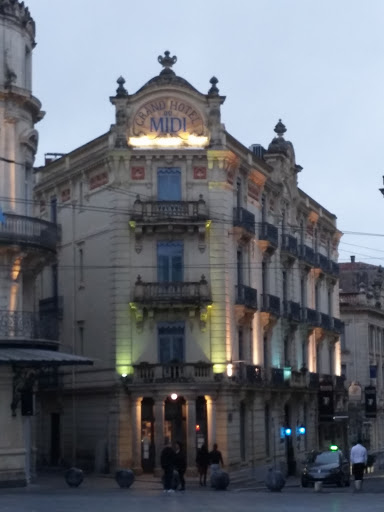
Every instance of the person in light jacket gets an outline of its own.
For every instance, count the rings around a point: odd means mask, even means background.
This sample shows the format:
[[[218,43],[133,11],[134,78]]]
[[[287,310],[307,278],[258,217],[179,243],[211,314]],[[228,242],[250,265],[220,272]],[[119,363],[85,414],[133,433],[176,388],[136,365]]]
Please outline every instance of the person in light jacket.
[[[356,481],[357,480],[363,480],[364,470],[366,466],[367,462],[367,452],[366,448],[362,444],[360,437],[352,448],[350,455],[350,462],[352,465],[352,473]]]

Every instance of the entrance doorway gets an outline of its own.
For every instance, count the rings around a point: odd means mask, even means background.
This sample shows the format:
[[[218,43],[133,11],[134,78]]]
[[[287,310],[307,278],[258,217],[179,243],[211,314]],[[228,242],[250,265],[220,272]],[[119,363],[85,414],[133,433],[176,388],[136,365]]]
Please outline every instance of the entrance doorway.
[[[184,397],[178,397],[174,399],[168,396],[165,402],[164,429],[164,439],[166,439],[172,443],[180,442],[184,448],[186,445],[186,403]]]
[[[152,398],[143,398],[141,405],[141,462],[143,471],[149,473],[153,471],[155,466],[155,454],[154,431],[154,419],[153,408],[154,402]]]

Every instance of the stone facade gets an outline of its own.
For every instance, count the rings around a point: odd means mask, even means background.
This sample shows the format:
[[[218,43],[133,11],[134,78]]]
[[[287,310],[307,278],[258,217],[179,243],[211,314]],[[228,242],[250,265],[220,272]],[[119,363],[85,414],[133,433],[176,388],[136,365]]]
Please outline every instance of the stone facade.
[[[345,334],[342,339],[342,370],[349,388],[349,435],[352,444],[360,434],[366,447],[372,452],[382,452],[384,448],[384,305],[383,268],[374,265],[358,262],[352,257],[350,263],[344,263],[340,265],[340,313],[345,326]]]
[[[63,372],[57,398],[43,399],[42,424],[49,425],[53,414],[59,414],[63,432],[58,443],[61,460],[102,471],[128,466],[138,471],[156,471],[165,437],[183,441],[190,471],[194,469],[197,446],[217,442],[229,470],[244,465],[269,465],[274,459],[292,473],[306,450],[340,439],[343,430],[333,423],[333,413],[345,409],[345,393],[340,378],[340,360],[337,249],[340,235],[333,215],[298,188],[298,172],[293,146],[284,138],[285,128],[281,121],[275,127],[276,134],[267,150],[255,145],[249,150],[227,132],[220,119],[223,100],[213,76],[208,94],[202,94],[172,70],[176,58],[167,53],[158,59],[164,70],[134,94],[129,94],[121,77],[112,100],[117,117],[109,132],[38,170],[35,192],[36,204],[58,204],[58,220],[63,231],[59,248],[58,289],[63,303],[61,343],[96,361],[93,369]],[[317,410],[320,385],[326,386],[334,408]],[[50,459],[51,438],[42,431],[39,448],[43,462]],[[45,297],[52,287],[52,274],[44,273],[40,281],[40,294]],[[48,207],[40,216],[49,221]],[[307,434],[299,434],[300,426],[305,426]],[[292,436],[283,435],[288,426]]]

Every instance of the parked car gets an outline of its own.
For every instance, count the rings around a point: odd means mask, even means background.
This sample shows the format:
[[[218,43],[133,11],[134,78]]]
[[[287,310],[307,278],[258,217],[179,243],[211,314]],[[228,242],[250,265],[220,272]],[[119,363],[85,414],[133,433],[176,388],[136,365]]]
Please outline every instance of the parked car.
[[[340,487],[350,485],[350,465],[348,460],[338,448],[326,451],[315,451],[311,453],[306,462],[302,472],[301,479],[302,486],[306,487],[311,484],[314,485],[315,482],[320,481],[326,484],[335,484]]]

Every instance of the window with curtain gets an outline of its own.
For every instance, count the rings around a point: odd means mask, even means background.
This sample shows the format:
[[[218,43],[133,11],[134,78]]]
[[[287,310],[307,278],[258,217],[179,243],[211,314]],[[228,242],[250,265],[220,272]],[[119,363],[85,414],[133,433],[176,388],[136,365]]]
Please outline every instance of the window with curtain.
[[[173,168],[159,168],[157,174],[158,196],[158,201],[181,201],[181,172],[180,168],[171,167]]]
[[[168,242],[158,242],[157,247],[158,282],[179,282],[183,281],[183,241],[170,241]]]
[[[159,359],[160,363],[164,364],[172,362],[183,362],[185,358],[184,353],[184,347],[185,327],[184,322],[163,322],[158,324],[158,333]]]

